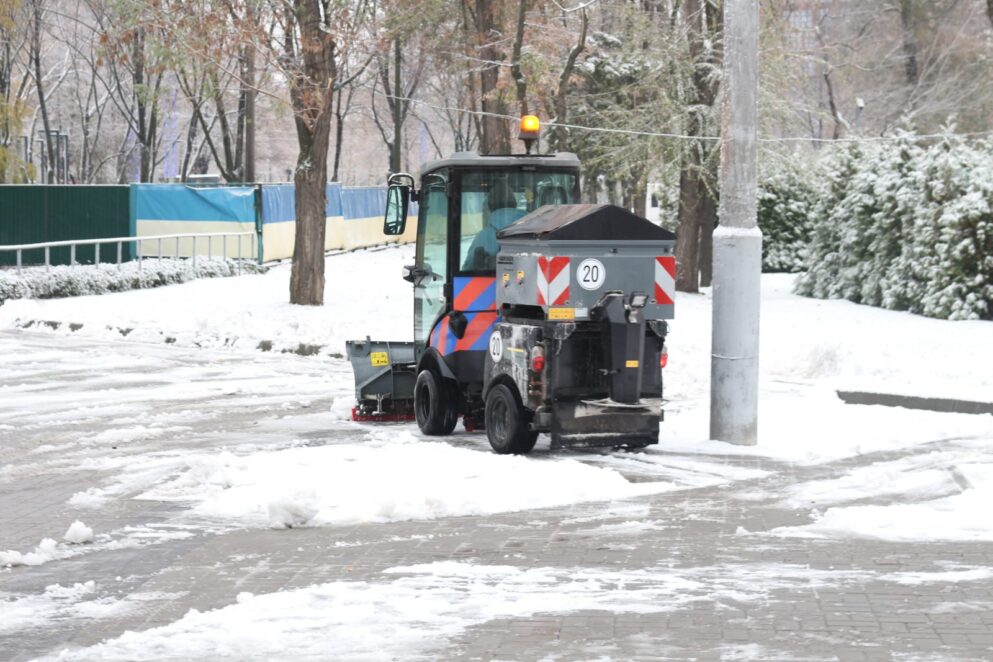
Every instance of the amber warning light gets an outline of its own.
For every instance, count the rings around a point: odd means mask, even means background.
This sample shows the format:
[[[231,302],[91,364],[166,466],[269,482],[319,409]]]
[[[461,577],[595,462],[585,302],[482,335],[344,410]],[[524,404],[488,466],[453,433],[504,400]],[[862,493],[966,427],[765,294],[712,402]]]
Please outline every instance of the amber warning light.
[[[526,150],[530,155],[532,144],[539,139],[540,133],[540,122],[538,117],[533,115],[526,115],[521,118],[520,125],[519,136],[525,143]]]

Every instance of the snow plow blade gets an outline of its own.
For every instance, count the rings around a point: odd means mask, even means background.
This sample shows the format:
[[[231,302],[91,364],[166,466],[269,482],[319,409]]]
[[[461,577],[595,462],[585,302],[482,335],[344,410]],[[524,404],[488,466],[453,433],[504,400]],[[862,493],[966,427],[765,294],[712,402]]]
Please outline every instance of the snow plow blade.
[[[364,340],[346,342],[346,353],[352,365],[355,382],[356,405],[352,411],[352,421],[397,422],[414,420],[413,397],[416,375],[416,365],[414,361],[414,347],[413,342],[373,341],[368,337]]]
[[[554,415],[550,432],[552,449],[565,448],[627,447],[640,448],[658,443],[659,425],[663,417],[661,399],[646,399],[632,404],[618,403],[607,399],[597,400],[582,400],[578,402],[558,402],[553,405]]]

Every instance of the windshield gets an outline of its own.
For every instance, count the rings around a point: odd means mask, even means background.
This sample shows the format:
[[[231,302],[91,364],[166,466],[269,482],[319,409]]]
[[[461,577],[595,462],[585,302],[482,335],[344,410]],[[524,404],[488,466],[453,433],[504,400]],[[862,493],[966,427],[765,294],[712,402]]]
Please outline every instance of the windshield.
[[[495,271],[495,261],[498,250],[497,233],[537,208],[546,205],[570,204],[578,202],[577,174],[573,172],[494,170],[462,173],[461,188],[460,266],[462,271]]]

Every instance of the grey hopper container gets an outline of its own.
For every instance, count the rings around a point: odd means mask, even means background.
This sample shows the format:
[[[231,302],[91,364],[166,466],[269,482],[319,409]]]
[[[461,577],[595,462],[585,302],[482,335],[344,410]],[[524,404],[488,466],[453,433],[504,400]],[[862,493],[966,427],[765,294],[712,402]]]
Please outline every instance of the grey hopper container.
[[[501,249],[497,257],[496,294],[498,307],[503,305],[540,307],[548,320],[579,321],[590,319],[590,312],[607,292],[623,292],[628,299],[633,295],[644,295],[646,302],[644,313],[648,321],[674,318],[675,278],[675,234],[615,205],[591,205],[566,205],[541,207],[497,234]]]

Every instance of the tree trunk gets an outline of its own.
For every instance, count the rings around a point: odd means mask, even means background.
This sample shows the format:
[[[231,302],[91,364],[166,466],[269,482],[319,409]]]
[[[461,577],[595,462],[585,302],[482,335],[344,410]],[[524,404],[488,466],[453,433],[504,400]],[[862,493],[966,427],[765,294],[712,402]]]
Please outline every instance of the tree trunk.
[[[987,0],[986,11],[987,15],[992,27],[993,25],[993,0]]]
[[[291,80],[290,92],[299,147],[299,151],[294,178],[295,187],[296,229],[290,285],[290,303],[300,305],[324,305],[327,165],[331,122],[334,113],[334,84],[337,78],[336,43],[331,31],[322,21],[322,4],[317,0],[294,0],[293,19],[299,28],[299,51],[302,67]],[[296,50],[289,39],[285,50],[291,54]]]
[[[31,51],[31,55],[34,68],[34,74],[39,102],[39,108],[42,119],[43,128],[45,135],[45,145],[47,157],[46,161],[45,184],[55,184],[54,178],[56,163],[55,149],[52,140],[52,135],[44,89],[44,84],[40,58],[41,52],[42,0],[36,0],[33,4],[33,17]]]
[[[557,125],[554,132],[554,149],[558,151],[566,151],[568,147],[568,134],[565,125],[568,121],[568,110],[567,99],[568,83],[574,69],[577,58],[585,48],[586,39],[588,28],[588,15],[584,8],[581,13],[581,25],[580,34],[576,44],[570,51],[565,64],[559,78],[555,96],[555,120]]]
[[[342,108],[342,100],[343,96],[339,90],[339,94],[335,102],[335,143],[333,169],[331,180],[335,182],[339,181],[339,170],[341,158],[344,128],[345,114]],[[351,89],[348,94],[351,95]]]
[[[528,0],[519,0],[515,37],[512,53],[511,74],[515,84],[519,113],[522,116],[530,114],[527,99],[527,83],[520,65],[525,28],[525,22]]]
[[[245,91],[244,140],[244,174],[243,181],[250,183],[255,182],[257,178],[256,171],[256,100],[257,92],[255,88],[255,52],[254,48],[248,48],[246,56]],[[247,7],[251,8],[251,3],[248,3]]]
[[[390,153],[390,174],[402,171],[401,157],[403,146],[402,130],[405,117],[405,107],[408,102],[403,98],[402,77],[402,52],[401,41],[398,37],[394,42],[394,82],[393,87],[395,98],[392,105],[393,123],[393,138]]]
[[[699,245],[701,222],[699,192],[699,170],[684,164],[680,177],[680,187],[676,249],[677,276],[676,285],[678,291],[695,293],[699,291],[698,281],[699,263]]]
[[[717,204],[714,198],[712,189],[708,189],[703,192],[701,199],[699,259],[700,287],[708,287],[712,284],[713,266],[713,232],[718,222],[718,211]]]
[[[498,0],[476,0],[476,35],[478,47],[477,57],[482,60],[481,69],[479,73],[481,108],[483,114],[481,123],[482,133],[480,142],[481,154],[497,154],[510,152],[510,135],[507,119],[503,116],[507,114],[506,105],[499,95],[498,87],[500,67],[500,62],[503,58],[496,45],[499,36],[500,28],[497,18]]]
[[[708,173],[706,165],[713,148],[708,141],[702,139],[688,142],[687,152],[683,157],[680,181],[679,220],[676,251],[677,263],[676,289],[685,292],[698,292],[701,263],[701,233],[706,227],[709,241],[716,212],[712,193],[707,184]],[[686,0],[685,7],[689,51],[693,62],[692,89],[688,107],[688,135],[703,138],[707,136],[707,111],[716,101],[719,83],[709,75],[712,69],[720,60],[720,54],[715,50],[708,50],[707,44],[716,40],[721,30],[721,13],[709,3],[701,0]]]
[[[290,303],[301,305],[324,305],[325,261],[327,157],[329,147],[330,121],[313,133],[305,136],[298,130],[298,141],[301,145],[294,177],[295,190],[296,230],[290,288]]]
[[[900,12],[903,35],[903,47],[905,58],[905,73],[907,84],[914,87],[919,80],[918,49],[915,35],[913,15],[913,0],[901,0]]]

